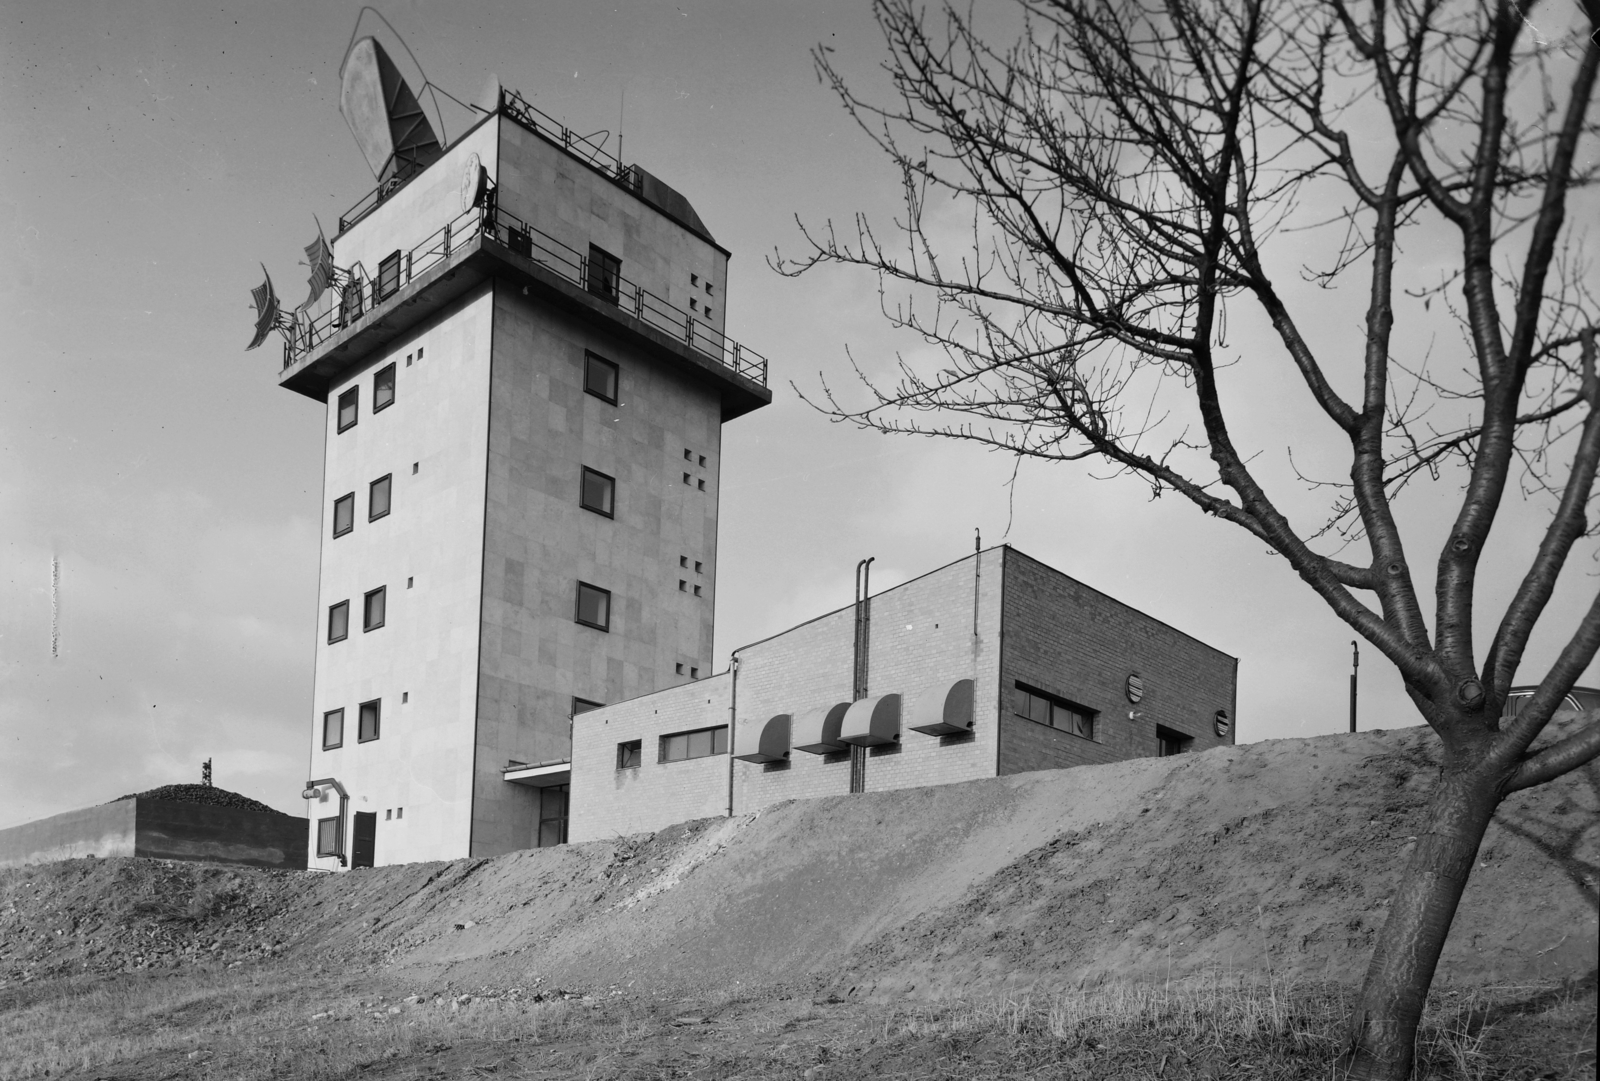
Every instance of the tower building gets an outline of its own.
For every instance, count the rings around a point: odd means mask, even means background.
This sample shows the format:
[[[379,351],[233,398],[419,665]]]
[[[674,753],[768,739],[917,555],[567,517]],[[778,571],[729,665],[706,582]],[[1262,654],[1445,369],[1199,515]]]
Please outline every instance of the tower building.
[[[311,248],[313,299],[292,316],[275,315],[286,341],[280,385],[327,404],[319,605],[310,777],[313,868],[490,855],[564,841],[574,714],[710,675],[722,424],[770,402],[764,359],[725,338],[728,257],[686,198],[637,166],[625,165],[505,90],[470,129],[443,147],[377,43],[365,38],[353,51],[345,79],[345,111],[381,183]]]

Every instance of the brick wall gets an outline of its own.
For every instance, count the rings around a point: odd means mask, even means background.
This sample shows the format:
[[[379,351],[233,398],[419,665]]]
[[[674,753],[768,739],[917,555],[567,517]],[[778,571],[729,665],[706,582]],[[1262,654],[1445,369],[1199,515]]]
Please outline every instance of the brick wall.
[[[997,769],[1001,774],[1112,761],[1158,754],[1157,725],[1190,737],[1189,751],[1232,743],[1237,722],[1235,707],[1236,659],[1012,549],[1006,549],[1001,684],[1004,695]],[[1012,715],[1009,694],[1019,681],[1097,712],[1094,741]],[[1144,682],[1144,698],[1135,704],[1126,695],[1127,677],[1136,672]],[[1226,737],[1215,736],[1212,718],[1218,709],[1226,709],[1232,724]]]
[[[872,597],[867,694],[901,693],[907,712],[915,695],[940,680],[976,679],[975,734],[967,740],[944,739],[904,730],[898,746],[871,750],[866,765],[866,789],[874,791],[952,782],[993,775],[996,743],[995,707],[999,657],[1000,549],[982,553],[982,576],[977,578],[971,556]],[[794,714],[852,699],[855,610],[850,606],[738,651],[736,753],[754,749],[760,730],[773,715]],[[735,762],[735,808],[740,814],[784,800],[848,793],[851,767],[846,755],[820,756],[795,750],[787,767]],[[974,589],[979,590],[976,637],[974,633]]]
[[[659,829],[673,823],[728,813],[728,754],[668,763],[658,762],[659,740],[664,735],[728,723],[732,679],[725,673],[577,715],[573,723],[571,798],[569,816],[569,842],[578,842]],[[641,763],[637,768],[617,769],[617,745],[635,739],[642,741]]]

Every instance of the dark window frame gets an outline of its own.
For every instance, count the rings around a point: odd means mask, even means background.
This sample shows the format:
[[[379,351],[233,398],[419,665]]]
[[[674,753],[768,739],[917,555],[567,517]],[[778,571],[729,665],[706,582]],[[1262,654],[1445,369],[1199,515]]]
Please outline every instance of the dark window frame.
[[[1158,746],[1157,757],[1166,757],[1189,753],[1189,749],[1194,743],[1194,737],[1188,734],[1158,723],[1156,727],[1156,735]]]
[[[363,609],[363,627],[364,633],[383,628],[386,624],[386,584],[365,593]],[[379,616],[376,622],[372,621],[373,598],[378,598]]]
[[[349,623],[349,600],[347,599],[328,606],[328,634],[327,641],[329,645],[348,639]],[[335,636],[334,629],[334,614],[343,608],[343,632]]]
[[[642,739],[634,739],[617,743],[617,770],[642,768]]]
[[[587,292],[615,304],[620,303],[621,259],[591,242],[587,259],[585,288]]]
[[[1013,692],[1011,710],[1012,715],[1091,742],[1101,742],[1098,720],[1098,711],[1021,681],[1013,681]],[[1017,697],[1018,693],[1041,701],[1048,706],[1048,719],[1040,719],[1017,709]],[[1074,721],[1082,719],[1087,729],[1087,734],[1077,730]],[[1064,725],[1056,723],[1057,712],[1066,714]]]
[[[617,405],[620,397],[620,365],[591,351],[585,351],[584,389],[586,393],[612,405]],[[609,374],[611,387],[611,392],[609,396],[602,390],[595,387],[591,375],[592,370],[599,370]]]
[[[332,520],[333,529],[332,536],[338,538],[353,531],[354,525],[354,493],[353,491],[335,499]],[[340,525],[340,506],[343,502],[348,505],[348,523],[341,530]]]
[[[658,764],[666,764],[674,762],[691,761],[728,754],[728,726],[724,724],[681,732],[664,734],[659,737],[658,748]],[[689,738],[710,733],[711,739],[711,749],[703,753],[695,754],[688,753],[692,746]],[[674,740],[683,740],[685,752],[681,757],[668,757],[669,744]]]
[[[375,372],[373,380],[373,398],[371,412],[375,414],[393,405],[396,398],[396,366],[393,362]],[[379,393],[382,388],[387,390],[387,399],[381,399]],[[385,388],[385,374],[387,377]]]
[[[369,523],[390,515],[392,508],[392,474],[387,474],[369,483]],[[380,512],[374,512],[373,507],[373,496],[380,484],[385,485],[385,502],[384,509]]]
[[[358,743],[374,742],[381,737],[381,698],[358,703],[358,726],[357,739]],[[367,729],[368,706],[372,707],[371,715],[372,721],[370,735]]]
[[[341,816],[318,818],[317,845],[317,858],[343,857],[342,835],[343,833]],[[331,846],[327,844],[330,825],[332,835]]]
[[[577,584],[574,619],[578,623],[608,633],[610,629],[610,622],[612,591],[580,580]],[[590,590],[603,595],[605,602],[604,623],[598,623],[583,618],[583,599],[585,590]]]
[[[582,508],[609,518],[615,518],[616,486],[616,478],[587,466],[582,466],[580,482],[580,504]],[[610,505],[608,508],[596,506],[588,502],[589,482],[591,476],[604,482]]]
[[[357,425],[359,417],[359,384],[350,387],[340,394],[336,400],[336,433],[342,433]],[[350,413],[350,418],[347,424],[344,420],[347,403]]]
[[[397,249],[380,261],[375,287],[377,300],[384,300],[394,295],[399,290],[401,282],[402,252]]]
[[[325,711],[323,715],[322,742],[322,748],[324,751],[342,748],[343,744],[344,716],[344,709],[341,707],[333,710]],[[330,743],[329,737],[330,721],[337,717],[337,738]]]

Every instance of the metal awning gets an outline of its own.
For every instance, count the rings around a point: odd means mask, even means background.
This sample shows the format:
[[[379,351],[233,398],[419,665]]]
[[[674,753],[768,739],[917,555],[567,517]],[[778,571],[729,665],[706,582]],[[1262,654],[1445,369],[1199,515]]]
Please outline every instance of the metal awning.
[[[551,762],[534,764],[514,764],[503,769],[503,779],[509,782],[532,787],[542,788],[571,783],[571,764],[569,759]]]

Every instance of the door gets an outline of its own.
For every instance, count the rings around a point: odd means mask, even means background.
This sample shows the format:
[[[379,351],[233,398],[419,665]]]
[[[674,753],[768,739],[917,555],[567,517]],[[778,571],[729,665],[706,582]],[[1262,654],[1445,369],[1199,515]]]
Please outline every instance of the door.
[[[375,812],[358,812],[354,813],[350,867],[355,868],[365,867],[370,868],[374,866],[375,836],[377,816]]]
[[[536,843],[537,847],[553,847],[567,843],[568,807],[569,785],[561,784],[540,789],[541,810],[539,827]]]

